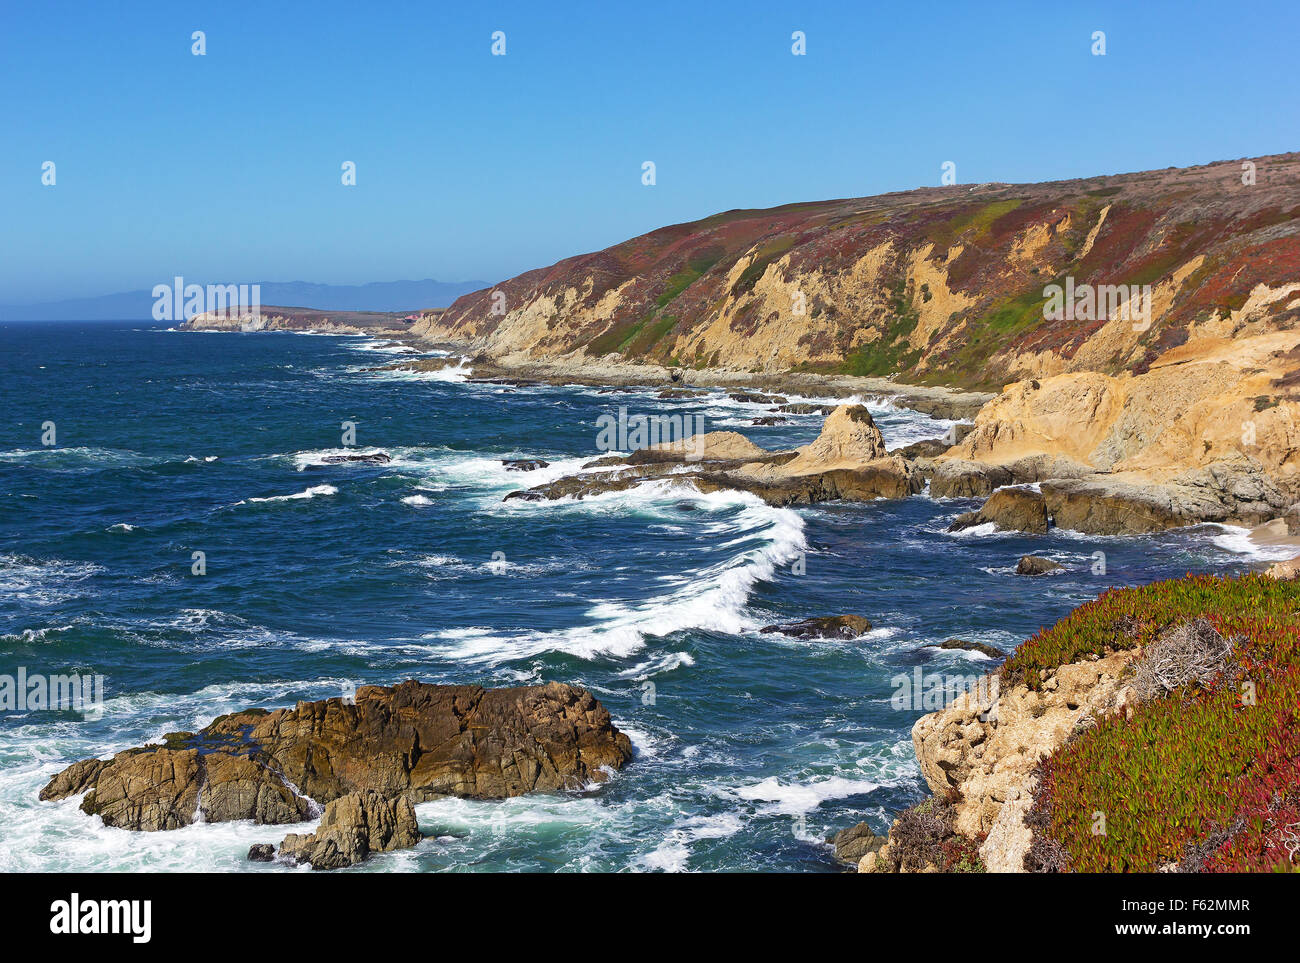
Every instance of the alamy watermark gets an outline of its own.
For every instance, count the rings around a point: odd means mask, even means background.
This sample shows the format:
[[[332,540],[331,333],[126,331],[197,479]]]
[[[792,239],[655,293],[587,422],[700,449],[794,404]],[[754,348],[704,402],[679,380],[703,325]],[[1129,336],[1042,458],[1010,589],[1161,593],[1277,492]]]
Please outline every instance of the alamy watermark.
[[[18,667],[16,674],[0,674],[0,711],[19,712],[46,711],[68,711],[80,713],[86,720],[93,721],[102,718],[104,705],[104,677],[98,674],[88,675],[79,673],[47,675],[40,673],[29,673],[27,667]]]
[[[1087,283],[1076,285],[1073,277],[1066,276],[1064,285],[1052,283],[1044,287],[1043,296],[1046,300],[1043,317],[1049,321],[1105,321],[1115,319],[1132,321],[1134,331],[1146,331],[1151,325],[1152,286],[1148,284],[1091,285]]]
[[[925,672],[918,665],[911,674],[899,674],[892,677],[890,683],[894,691],[890,701],[891,707],[899,711],[916,711],[931,712],[940,710],[963,695],[969,696],[982,709],[980,717],[984,721],[995,716],[999,690],[998,674],[972,675],[949,675]]]
[[[171,285],[158,283],[151,291],[154,299],[153,318],[159,321],[188,321],[201,313],[255,320],[261,317],[261,305],[260,284],[186,284],[183,277],[175,276]]]
[[[644,414],[629,415],[626,406],[620,406],[617,416],[606,413],[597,418],[598,431],[596,446],[599,451],[631,451],[652,447],[659,447],[684,452],[687,461],[698,461],[703,457],[706,419],[703,414],[648,415]]]

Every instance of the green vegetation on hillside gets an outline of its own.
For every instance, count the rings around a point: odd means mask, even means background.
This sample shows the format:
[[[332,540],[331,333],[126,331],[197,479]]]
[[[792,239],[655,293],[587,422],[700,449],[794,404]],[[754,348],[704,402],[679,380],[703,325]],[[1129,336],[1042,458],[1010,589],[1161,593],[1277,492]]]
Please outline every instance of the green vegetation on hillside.
[[[913,303],[913,293],[907,278],[898,278],[890,286],[890,319],[880,337],[847,354],[841,370],[846,374],[857,376],[885,376],[910,368],[922,355],[922,349],[911,347],[907,339],[919,322],[919,314]]]

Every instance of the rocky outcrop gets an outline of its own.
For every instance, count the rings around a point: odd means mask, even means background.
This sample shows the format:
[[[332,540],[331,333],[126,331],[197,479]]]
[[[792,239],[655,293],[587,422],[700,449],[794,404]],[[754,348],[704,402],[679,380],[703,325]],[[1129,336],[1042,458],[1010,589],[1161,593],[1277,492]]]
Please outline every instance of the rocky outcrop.
[[[1042,493],[1036,489],[1011,487],[996,490],[978,511],[962,514],[950,525],[949,530],[953,532],[992,522],[1001,531],[1016,531],[1037,534],[1046,534],[1049,526],[1047,503]]]
[[[242,306],[232,297],[233,304],[227,309],[199,313],[178,325],[179,330],[251,333],[267,331],[280,331],[367,335],[389,337],[407,337],[413,332],[414,316],[401,312],[331,310],[263,305],[254,313],[248,303]],[[440,315],[439,309],[421,313],[426,317]]]
[[[373,792],[386,799],[403,798],[417,802],[447,795],[494,800],[529,792],[571,789],[603,780],[633,757],[629,739],[612,724],[608,712],[587,691],[561,683],[493,690],[471,685],[433,685],[411,681],[391,687],[359,687],[353,703],[336,698],[270,711],[254,709],[221,717],[199,732],[169,734],[165,743],[128,750],[108,760],[83,760],[57,774],[40,794],[46,800],[86,793],[80,808],[111,826],[148,831],[175,829],[201,819],[212,822],[248,819],[261,824],[286,824],[308,819],[320,807],[349,794]]]
[[[833,847],[834,857],[838,862],[857,866],[868,853],[875,853],[887,843],[887,837],[876,835],[866,821],[840,831],[827,840]]]
[[[281,843],[279,853],[282,858],[296,863],[309,863],[315,871],[344,868],[364,860],[372,853],[414,847],[421,839],[413,806],[408,798],[386,797],[372,790],[344,795],[329,803],[315,832],[308,835],[288,834]]]
[[[626,457],[611,456],[588,463],[587,469],[613,469],[569,476],[531,489],[509,493],[504,498],[537,501],[570,497],[579,498],[632,488],[651,481],[680,486],[690,485],[700,492],[747,491],[773,505],[811,504],[835,500],[865,501],[880,498],[902,498],[920,492],[923,482],[911,464],[901,457],[888,455],[880,432],[865,405],[848,405],[837,408],[827,419],[817,440],[793,451],[775,452],[765,450],[736,432],[712,432],[639,450]]]
[[[792,475],[776,472],[761,474],[743,471],[724,474],[704,473],[690,479],[701,492],[726,490],[750,492],[773,506],[807,505],[831,501],[870,501],[878,499],[900,499],[919,492],[921,484],[907,463],[900,458],[886,458],[858,469],[841,469]]]
[[[840,616],[814,617],[799,622],[767,626],[760,630],[763,634],[777,633],[801,639],[824,638],[856,639],[872,629],[871,623],[865,617],[854,615],[842,615]]]
[[[1039,761],[1060,747],[1079,726],[1088,724],[1090,717],[1125,708],[1137,699],[1124,670],[1140,655],[1139,650],[1126,650],[1098,659],[1063,665],[1044,678],[1039,689],[1020,686],[999,690],[995,687],[961,696],[942,710],[923,716],[912,729],[913,747],[924,778],[936,797],[954,800],[952,830],[969,839],[983,839],[979,854],[988,870],[1017,870],[1032,838],[1022,819],[1032,801],[1032,774]]]
[[[98,815],[107,826],[147,831],[176,829],[199,820],[207,822],[246,820],[267,824],[298,822],[310,816],[312,802],[296,794],[277,771],[269,767],[238,742],[218,738],[210,748],[188,740],[189,734],[173,734],[164,745],[120,752],[111,761],[85,760],[56,775],[39,795],[44,801],[87,792],[81,808],[88,814]]]
[[[1275,563],[1268,568],[1265,574],[1276,579],[1288,581],[1300,578],[1300,556]]]
[[[1044,533],[1050,525],[1091,534],[1135,535],[1212,522],[1252,526],[1286,515],[1292,505],[1286,489],[1269,477],[1255,460],[1239,458],[1162,476],[1163,482],[1134,473],[1114,473],[1091,470],[1068,458],[1039,454],[1001,465],[986,464],[943,455],[929,464],[930,492],[933,497],[976,497],[986,494],[990,497],[978,511],[961,514],[949,529],[955,531],[994,521],[1000,529]],[[1037,491],[1019,486],[1037,482]]]
[[[920,648],[936,648],[946,650],[953,650],[974,651],[994,659],[1005,659],[1007,654],[990,645],[982,643],[958,639],[947,639],[941,643],[928,643]]]
[[[1251,460],[1236,460],[1178,473],[1166,483],[1153,483],[1131,476],[1096,475],[1084,478],[1044,482],[1041,486],[1050,516],[1058,527],[1096,534],[1121,535],[1160,531],[1207,522],[1232,523],[1253,526],[1285,514],[1291,505],[1288,495]]]
[[[1050,559],[1038,556],[1027,555],[1020,558],[1015,570],[1016,574],[1027,576],[1036,576],[1064,570],[1064,566]]]

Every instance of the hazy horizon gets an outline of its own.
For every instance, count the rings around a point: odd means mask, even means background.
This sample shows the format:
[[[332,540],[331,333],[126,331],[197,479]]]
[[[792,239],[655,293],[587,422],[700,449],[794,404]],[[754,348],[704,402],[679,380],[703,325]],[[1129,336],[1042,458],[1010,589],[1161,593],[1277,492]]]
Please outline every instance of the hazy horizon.
[[[386,278],[482,278],[487,284],[669,225],[729,210],[884,193],[940,183],[941,164],[953,162],[957,183],[1045,181],[1193,164],[1283,152],[1300,144],[1300,120],[1279,105],[1296,99],[1288,42],[1300,25],[1300,10],[1281,2],[1252,7],[1250,17],[1226,18],[1207,5],[1135,9],[1101,3],[1085,13],[1020,4],[940,11],[925,18],[923,32],[906,12],[832,3],[810,12],[757,3],[739,22],[727,11],[674,3],[646,12],[591,5],[563,14],[508,4],[488,12],[403,6],[373,12],[335,3],[245,13],[145,3],[121,9],[89,7],[57,20],[30,6],[11,9],[0,43],[0,76],[22,94],[0,104],[7,145],[0,151],[0,199],[9,215],[0,234],[0,304],[28,304],[147,289],[176,275],[219,284],[272,276],[349,286]],[[1248,84],[1225,83],[1211,63],[1250,62]],[[1093,54],[1095,32],[1105,32],[1105,56]],[[645,163],[655,164],[654,184],[642,183]]]

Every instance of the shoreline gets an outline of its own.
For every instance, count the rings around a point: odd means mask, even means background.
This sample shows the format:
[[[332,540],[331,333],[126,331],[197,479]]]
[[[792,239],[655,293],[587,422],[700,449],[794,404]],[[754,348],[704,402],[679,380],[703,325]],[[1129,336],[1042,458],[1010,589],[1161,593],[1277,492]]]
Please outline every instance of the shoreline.
[[[517,364],[505,366],[497,366],[497,370],[515,373],[523,371],[531,371],[537,374],[546,374],[546,378],[539,377],[531,383],[536,384],[545,383],[629,384],[646,385],[648,375],[656,379],[652,384],[668,388],[675,386],[696,386],[705,384],[718,385],[719,381],[713,380],[720,372],[708,370],[688,373],[697,376],[688,381],[685,377],[673,380],[670,370],[655,366],[633,365],[597,365],[595,372],[589,372],[592,377],[585,378],[575,377],[567,366],[545,363],[539,365]],[[862,426],[871,424],[869,419],[852,425],[844,424],[838,434],[834,434],[831,430],[832,423],[839,423],[834,419],[830,419],[823,427],[824,440],[828,442],[837,441],[834,445],[825,445],[820,449],[816,449],[816,443],[809,447],[815,451],[825,451],[829,453],[825,462],[820,461],[814,467],[824,471],[829,470],[850,472],[860,470],[853,467],[836,467],[832,469],[831,465],[841,465],[846,455],[851,452],[860,452],[863,448],[862,440],[855,432],[867,430]],[[899,401],[901,406],[905,399],[901,393],[888,389],[899,387],[885,379],[851,379],[827,378],[816,376],[797,376],[793,381],[783,380],[782,385],[808,385],[814,391],[826,391],[829,384],[838,389],[842,386],[853,386],[859,392],[888,396]],[[1278,518],[1252,528],[1239,527],[1232,533],[1237,544],[1243,543],[1245,537],[1249,536],[1251,544],[1291,549],[1300,548],[1300,535],[1292,535],[1288,528],[1287,519]],[[432,367],[445,364],[449,361],[455,363],[458,359],[413,358],[409,360],[398,359],[391,365],[386,364],[378,368],[369,368],[365,370],[383,370],[390,367],[411,367],[422,362]],[[740,387],[754,387],[754,375],[750,373],[736,372],[725,372],[720,382],[724,384],[730,381]],[[732,460],[753,464],[753,460],[756,456],[751,449],[735,453],[729,450],[714,452],[721,461]],[[346,336],[363,338],[362,347],[367,346],[365,342],[396,343],[394,339],[374,334],[362,335],[350,335]],[[481,376],[486,365],[481,364],[475,365],[471,359],[466,359],[465,365],[474,367],[473,374],[481,377],[472,377],[468,380],[481,382],[493,380]],[[391,403],[400,406],[417,400],[408,390],[403,389],[400,396],[394,395]],[[945,389],[924,389],[925,393],[932,396],[936,402],[947,401],[941,393],[952,394]],[[538,392],[525,392],[522,398],[529,398],[530,402],[535,404],[544,399],[548,392],[543,391],[540,398]],[[869,813],[861,807],[855,804],[850,819],[861,819]],[[895,820],[903,811],[892,807],[882,810],[890,820]],[[1008,487],[1021,489],[1020,494],[1026,496],[1035,489],[1031,486],[1001,486],[997,491]],[[401,343],[410,344],[414,348],[428,352],[429,346],[403,340]],[[800,594],[797,590],[793,596],[785,595],[788,600],[797,604],[805,604],[801,601]],[[918,751],[916,754],[918,762],[924,765],[928,757]],[[336,352],[330,348],[330,355],[343,356],[346,364],[348,352]],[[1259,559],[1253,559],[1244,562],[1245,567],[1253,569],[1257,567],[1254,563]],[[927,459],[917,458],[908,460],[912,467]],[[924,495],[926,501],[941,501],[940,497],[932,497],[928,493]],[[880,445],[867,446],[873,451],[883,447],[883,439],[879,439]],[[825,608],[811,608],[812,613],[825,612]],[[788,453],[780,452],[770,452],[765,455],[779,456]],[[857,825],[842,831],[846,833],[859,829]],[[890,525],[889,530],[896,534],[898,530],[897,526]],[[863,544],[860,533],[855,540],[859,544]],[[769,474],[764,474],[764,481],[771,480]],[[1079,692],[1083,691],[1082,684],[1075,687]],[[448,346],[455,350],[460,351],[459,346]],[[992,869],[995,864],[988,862],[987,867]],[[835,455],[835,460],[829,460],[829,454]],[[994,847],[1001,847],[1002,843],[994,843]],[[874,864],[877,860],[869,860],[867,864]],[[933,714],[928,714],[922,718],[929,719]],[[522,383],[520,387],[526,387],[527,383]],[[1024,637],[1019,637],[1022,645]],[[308,333],[306,332],[286,332],[290,333]],[[471,666],[464,667],[472,671]],[[836,814],[841,819],[843,814]],[[170,749],[175,747],[164,747]]]
[[[618,387],[707,388],[779,391],[804,395],[817,393],[840,398],[856,395],[882,396],[937,419],[969,421],[997,394],[945,387],[912,385],[885,378],[800,372],[755,372],[724,368],[674,368],[630,362],[611,363],[583,358],[542,359],[514,356],[490,359],[463,343],[441,341],[423,342],[406,338],[398,342],[423,351],[442,350],[459,354],[472,369],[469,381],[521,380],[549,384],[573,384]],[[436,370],[446,365],[443,359],[412,359],[384,366],[391,369]]]

